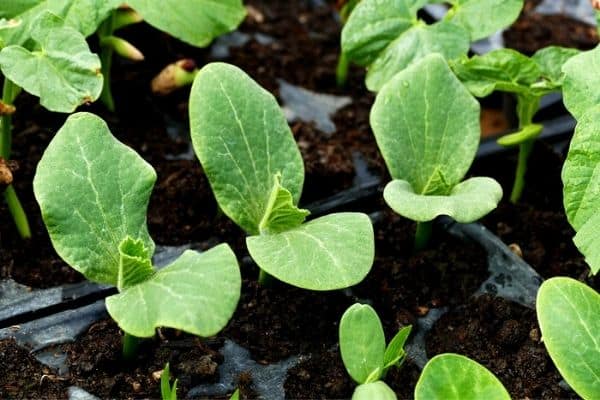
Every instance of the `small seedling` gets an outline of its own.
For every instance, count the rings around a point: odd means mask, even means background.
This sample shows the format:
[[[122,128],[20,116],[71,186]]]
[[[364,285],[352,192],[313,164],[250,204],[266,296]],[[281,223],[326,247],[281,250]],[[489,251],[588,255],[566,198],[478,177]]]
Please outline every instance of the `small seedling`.
[[[446,2],[452,5],[445,17],[439,22],[429,25],[417,17],[418,10],[428,3],[434,3],[440,1],[414,0],[363,0],[354,8],[342,32],[341,42],[343,58],[367,68],[366,85],[371,91],[377,91],[397,73],[430,53],[438,53],[450,60],[468,53],[470,42],[484,38],[509,25],[517,18],[523,6],[523,0],[451,0]],[[343,70],[339,69],[338,80],[343,80]]]
[[[417,221],[417,233],[415,237],[415,249],[422,249],[428,241],[431,231],[431,221],[439,215],[447,215],[462,223],[472,222],[487,214],[496,207],[502,196],[502,190],[499,184],[491,178],[479,177],[462,180],[474,160],[480,137],[480,105],[453,74],[442,56],[430,55],[396,75],[378,94],[371,112],[370,121],[379,147],[393,180],[384,188],[384,199],[391,208],[402,216]]]
[[[178,381],[176,378],[172,386],[170,383],[170,372],[169,363],[167,363],[161,375],[160,384],[161,392],[161,396],[162,400],[177,400],[177,385]]]
[[[549,93],[560,91],[564,80],[564,75],[561,70],[564,63],[579,52],[578,50],[551,46],[538,51],[531,58],[510,49],[502,49],[493,51],[482,56],[475,56],[471,58],[464,58],[451,63],[452,68],[458,77],[476,97],[486,97],[494,91],[501,91],[514,94],[517,100],[516,111],[519,122],[519,131],[515,133],[504,136],[498,140],[498,144],[509,147],[519,145],[519,158],[510,200],[515,204],[520,199],[525,183],[525,177],[527,162],[535,141],[542,131],[542,126],[533,123],[533,118],[539,109],[541,98]]]
[[[335,213],[304,223],[309,211],[297,208],[304,180],[304,168],[301,156],[285,118],[275,98],[238,68],[224,63],[214,63],[206,66],[199,72],[193,84],[190,101],[190,121],[193,146],[207,176],[221,210],[250,235],[246,241],[249,253],[261,269],[260,281],[264,283],[269,275],[294,286],[314,290],[331,290],[348,287],[361,281],[370,270],[374,256],[374,237],[372,225],[367,215],[360,213]]]
[[[84,112],[70,116],[51,142],[38,165],[34,181],[34,193],[55,249],[64,261],[91,281],[116,286],[120,293],[106,298],[107,311],[125,333],[124,350],[126,357],[131,357],[137,338],[153,337],[156,327],[170,327],[204,337],[213,335],[224,327],[234,312],[240,295],[241,279],[236,257],[228,245],[222,244],[202,253],[187,251],[165,268],[156,271],[151,261],[155,246],[148,233],[146,222],[146,212],[150,195],[156,179],[156,172],[138,154],[115,139],[104,122],[98,117]]]
[[[456,354],[448,353],[435,356],[425,366],[415,388],[415,400],[463,400],[467,399],[510,400],[510,396],[500,381],[488,370],[478,363],[466,357]]]
[[[353,399],[363,399],[386,398],[395,399],[395,393],[382,381],[390,367],[400,367],[406,358],[404,347],[411,330],[411,326],[406,326],[399,331],[386,347],[386,343],[383,328],[375,310],[370,305],[356,304],[348,309],[341,318],[339,330],[340,350],[343,362],[349,374],[359,385],[354,392]]]

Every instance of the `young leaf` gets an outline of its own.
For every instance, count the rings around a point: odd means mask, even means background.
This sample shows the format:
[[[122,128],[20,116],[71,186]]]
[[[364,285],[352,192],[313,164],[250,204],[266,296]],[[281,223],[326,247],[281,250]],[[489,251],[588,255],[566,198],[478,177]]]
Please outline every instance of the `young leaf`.
[[[259,234],[259,226],[265,215],[268,202],[275,184],[276,173],[281,175],[281,186],[291,193],[294,206],[299,201],[304,178],[304,168],[301,156],[288,125],[274,97],[262,88],[237,67],[222,63],[214,63],[206,66],[200,71],[193,85],[190,100],[190,120],[192,139],[195,151],[211,184],[215,196],[223,212],[250,234]]]
[[[53,244],[57,252],[67,263],[93,281],[117,286],[120,267],[119,247],[128,238],[140,241],[150,256],[154,251],[154,244],[148,233],[146,225],[146,212],[151,191],[156,179],[154,169],[134,152],[113,137],[104,121],[92,114],[78,113],[68,118],[48,147],[38,166],[33,184],[35,196],[39,204]]]
[[[382,51],[374,61],[370,64],[367,72],[366,83],[367,88],[372,91],[378,91],[397,73],[416,61],[429,54],[436,53],[443,55],[447,59],[453,59],[467,53],[469,46],[469,34],[463,27],[447,21],[441,21],[431,25],[420,23],[407,30]]]
[[[395,400],[397,399],[396,395],[392,389],[386,384],[382,381],[373,382],[357,386],[352,396],[352,400]]]
[[[169,33],[175,37],[195,46],[202,47],[208,46],[213,39],[236,28],[245,17],[246,11],[241,0],[188,0],[184,1],[176,0],[164,0],[158,3],[154,0],[128,0],[127,3],[141,15],[151,25],[161,30]]]
[[[239,400],[240,398],[240,393],[239,389],[240,388],[236,389],[230,398],[230,400]]]
[[[374,258],[374,248],[369,243],[374,234],[371,222],[365,214],[357,213],[336,213],[316,219],[292,229],[274,234],[247,237],[247,245],[250,255],[263,270],[282,281],[298,287],[313,290],[331,290],[349,287],[362,281],[369,271]]]
[[[598,342],[598,332],[600,332],[600,295],[591,288],[582,283],[570,278],[559,277],[547,280],[541,286],[538,293],[536,304],[537,314],[544,344],[558,370],[572,388],[584,399],[596,399],[600,391],[600,346]]]
[[[128,287],[133,286],[148,279],[154,274],[154,270],[151,259],[151,255],[141,240],[135,240],[130,237],[126,237],[119,246],[119,267],[117,283],[117,288],[121,291]]]
[[[600,110],[600,105],[592,108],[585,114],[578,119],[578,124],[572,139],[567,157],[562,172],[564,206],[569,222],[578,233],[576,237],[576,243],[578,247],[586,257],[594,274],[600,270],[600,265],[598,261],[597,250],[600,246],[600,235],[595,234],[598,228],[592,224],[600,210],[600,136],[597,134],[600,128],[600,122],[597,117]]]
[[[600,105],[600,91],[596,89],[600,86],[600,75],[596,72],[600,70],[600,46],[597,46],[594,50],[587,51],[573,57],[567,61],[563,67],[565,77],[563,87],[564,104],[571,113],[577,119],[581,118],[586,112],[596,106]]]
[[[102,89],[103,79],[100,69],[100,60],[95,54],[91,53],[84,37],[74,29],[64,26],[64,22],[58,17],[48,12],[45,12],[34,22],[30,35],[40,48],[32,52],[18,45],[12,45],[4,48],[0,53],[0,67],[6,77],[33,95],[40,97],[40,103],[50,111],[70,113],[74,111],[79,105],[91,102],[98,98]]]
[[[349,374],[357,383],[362,384],[377,381],[380,376],[384,365],[385,339],[383,328],[377,314],[373,308],[368,305],[358,304],[353,304],[344,314],[341,319],[339,329],[340,351],[345,366]],[[379,376],[372,376],[373,371],[379,370]],[[368,377],[372,378],[368,382]]]
[[[448,19],[463,26],[469,31],[472,41],[486,38],[501,29],[509,26],[517,19],[523,6],[523,0],[451,0],[449,1],[453,6],[448,15]]]
[[[538,64],[544,79],[550,82],[555,86],[558,87],[562,86],[565,75],[562,70],[563,65],[570,59],[580,53],[578,49],[555,46],[549,46],[537,51],[531,58]]]
[[[138,337],[152,337],[156,327],[170,327],[204,337],[212,336],[221,330],[232,316],[237,304],[241,287],[241,279],[235,256],[227,244],[222,244],[202,253],[187,251],[170,265],[155,273],[151,278],[106,299],[106,307],[111,316],[125,332]]]
[[[176,392],[177,388],[177,379],[171,388],[170,381],[170,370],[169,363],[167,363],[161,375],[160,384],[161,392],[161,396],[162,400],[177,400],[177,396]]]
[[[307,216],[311,213],[308,210],[300,209],[294,204],[292,196],[290,192],[281,186],[280,181],[280,174],[275,175],[275,182],[271,194],[269,198],[264,216],[259,225],[259,231],[262,233],[279,233],[296,227],[302,224]]]
[[[475,399],[498,400],[510,400],[510,396],[500,381],[486,368],[469,358],[456,354],[441,354],[432,358],[425,366],[415,388],[415,400],[454,400]]]
[[[396,365],[404,359],[405,355],[404,346],[410,334],[412,328],[413,327],[409,325],[402,328],[394,337],[390,342],[387,347],[385,351],[384,360],[384,366],[383,370],[384,372],[392,366]]]
[[[500,186],[490,178],[473,178],[459,184],[473,161],[479,141],[479,104],[456,78],[440,55],[429,55],[425,59],[396,75],[379,93],[371,112],[370,121],[379,147],[394,181],[387,185],[384,195],[386,202],[400,214],[418,221],[429,221],[439,215],[448,215],[462,222],[472,222],[495,208],[502,194]]]

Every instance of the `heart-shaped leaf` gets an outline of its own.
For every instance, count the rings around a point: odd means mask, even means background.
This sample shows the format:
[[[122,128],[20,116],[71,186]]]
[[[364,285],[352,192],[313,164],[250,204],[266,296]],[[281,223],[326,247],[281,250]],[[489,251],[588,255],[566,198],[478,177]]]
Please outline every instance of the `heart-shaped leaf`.
[[[378,380],[383,370],[386,345],[383,328],[376,312],[370,305],[355,304],[346,310],[341,319],[339,329],[340,352],[345,366],[350,376],[359,384],[369,383],[368,378],[372,382]],[[373,371],[379,371],[378,376],[373,376]]]
[[[247,244],[250,255],[263,270],[280,280],[295,286],[312,290],[331,290],[343,288],[357,284],[368,274],[374,258],[373,231],[371,222],[365,214],[357,213],[337,213],[315,219],[297,227],[280,233],[247,237]]]
[[[30,51],[23,47],[16,45],[6,47],[0,51],[0,67],[5,76],[28,92],[40,98],[40,103],[50,111],[69,113],[74,111],[79,105],[91,102],[98,98],[102,90],[103,78],[100,70],[101,66],[98,56],[91,53],[84,36],[71,27],[64,26],[64,22],[57,16],[45,11],[35,22],[31,31],[31,38],[39,45],[36,50]]]
[[[448,19],[463,26],[469,31],[472,41],[483,39],[504,28],[509,26],[517,19],[523,6],[523,0],[450,0],[449,3],[453,6],[448,16]]]
[[[536,304],[537,315],[544,343],[555,365],[567,382],[582,398],[591,400],[597,398],[600,391],[600,347],[598,333],[600,329],[600,294],[584,284],[570,278],[559,277],[547,280],[541,286],[538,293]]]
[[[236,28],[242,21],[246,15],[246,11],[241,0],[163,0],[159,2],[155,0],[128,0],[127,3],[141,15],[151,25],[174,36],[192,45],[200,47],[208,46],[213,39]]]
[[[373,383],[362,384],[357,386],[352,396],[352,400],[396,400],[397,398],[394,392],[385,382],[381,381],[371,382]]]
[[[280,174],[281,186],[290,192],[295,206],[301,194],[304,177],[304,168],[301,156],[288,125],[274,97],[263,89],[238,68],[224,63],[213,63],[204,67],[198,75],[193,85],[190,100],[190,122],[192,139],[195,151],[209,180],[216,198],[223,212],[250,234],[258,234],[260,224],[265,214],[275,182],[276,175]]]
[[[510,400],[510,396],[500,381],[486,368],[469,358],[456,354],[449,354],[436,355],[425,366],[415,388],[415,400],[454,400],[475,399],[498,400]]]
[[[152,337],[156,327],[170,327],[204,337],[212,336],[221,330],[232,316],[237,304],[241,287],[241,278],[235,255],[227,244],[221,244],[203,253],[188,250],[174,262],[156,273],[150,278],[143,282],[128,288],[119,294],[106,298],[107,311],[125,332],[138,337]]]

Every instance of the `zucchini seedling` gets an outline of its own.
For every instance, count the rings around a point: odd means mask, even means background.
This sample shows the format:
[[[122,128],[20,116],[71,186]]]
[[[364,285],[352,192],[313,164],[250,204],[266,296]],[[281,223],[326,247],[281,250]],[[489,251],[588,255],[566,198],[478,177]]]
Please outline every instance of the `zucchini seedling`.
[[[63,19],[48,11],[42,11],[34,17],[0,24],[0,40],[2,47],[0,51],[0,70],[3,77],[2,99],[0,105],[0,159],[10,160],[12,141],[12,115],[16,110],[13,103],[22,89],[29,93],[39,97],[41,105],[53,112],[71,113],[80,105],[94,101],[99,97],[103,80],[100,70],[100,59],[91,52],[84,38],[78,31],[67,25]],[[26,214],[12,185],[4,189],[4,197],[19,233],[24,238],[32,237]],[[5,16],[8,11],[3,10]]]
[[[467,54],[471,42],[484,38],[509,25],[516,20],[523,6],[523,0],[447,0],[451,7],[443,19],[430,25],[417,17],[418,10],[428,3],[436,3],[440,1],[416,0],[363,0],[354,8],[343,29],[341,37],[342,57],[358,65],[367,67],[366,85],[370,91],[377,91],[397,73],[416,61],[431,53],[439,53],[449,60]],[[344,69],[339,69],[338,80],[343,81]]]
[[[549,93],[560,91],[564,80],[564,75],[561,70],[564,63],[580,51],[574,49],[551,46],[540,50],[530,58],[512,49],[501,49],[493,51],[481,56],[467,57],[451,62],[451,67],[458,77],[476,97],[486,97],[494,91],[510,92],[516,96],[516,110],[519,126],[518,132],[501,137],[497,142],[503,146],[519,146],[518,162],[510,200],[514,203],[518,202],[524,189],[527,161],[533,148],[535,140],[540,134],[542,130],[542,125],[533,123],[533,118],[539,109],[541,98]]]
[[[385,336],[381,322],[375,310],[371,306],[356,303],[345,311],[341,319],[339,329],[339,337],[341,357],[348,373],[358,385],[353,395],[352,400],[389,399],[396,399],[395,393],[382,381],[390,367],[401,367],[406,357],[404,346],[411,330],[411,326],[403,327],[386,346]]]
[[[263,283],[271,276],[297,287],[313,290],[331,290],[348,287],[360,282],[370,270],[374,257],[374,235],[370,220],[366,214],[350,212],[330,214],[304,223],[309,211],[297,207],[305,177],[302,158],[283,113],[274,97],[255,82],[239,68],[225,63],[213,63],[203,67],[193,82],[189,106],[191,133],[194,150],[204,169],[221,210],[250,235],[246,240],[249,253],[260,268],[259,281]]]
[[[397,74],[378,94],[371,112],[370,121],[378,145],[393,180],[385,186],[384,200],[396,213],[418,222],[414,249],[422,249],[427,244],[431,231],[431,221],[439,215],[447,215],[462,223],[473,222],[495,209],[502,196],[502,189],[495,180],[485,177],[476,177],[462,181],[473,161],[479,144],[480,134],[480,105],[454,75],[441,55],[432,54]]]
[[[168,362],[164,368],[161,375],[160,382],[161,396],[162,400],[177,400],[177,387],[178,381],[176,378],[172,385],[170,383],[170,367]]]
[[[227,244],[221,244],[205,252],[185,251],[175,262],[157,271],[151,262],[155,246],[147,230],[146,211],[156,176],[154,169],[132,150],[115,139],[102,119],[89,113],[77,113],[70,117],[52,140],[38,165],[33,185],[35,195],[55,250],[64,261],[91,281],[116,286],[120,293],[106,298],[107,311],[124,332],[124,354],[127,359],[135,353],[137,338],[153,337],[156,327],[170,327],[204,337],[213,335],[225,326],[235,310],[241,291],[241,278],[236,258]]]
[[[538,293],[536,303],[537,316],[544,344],[555,365],[562,376],[578,395],[587,400],[597,399],[600,392],[600,347],[598,343],[598,332],[600,332],[600,294],[585,284],[571,278],[557,277],[545,281],[541,286]]]

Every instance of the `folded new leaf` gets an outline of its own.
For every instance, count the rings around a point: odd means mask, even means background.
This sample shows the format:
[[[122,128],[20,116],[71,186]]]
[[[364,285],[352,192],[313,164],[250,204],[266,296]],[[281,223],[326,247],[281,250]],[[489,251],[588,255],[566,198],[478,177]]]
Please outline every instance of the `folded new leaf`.
[[[379,91],[369,119],[377,141],[393,180],[385,187],[384,198],[390,207],[403,216],[421,222],[430,221],[440,215],[448,215],[461,222],[471,222],[480,218],[495,208],[502,197],[502,189],[497,182],[489,178],[473,178],[461,182],[474,159],[479,142],[479,104],[456,78],[440,55],[429,55],[421,61],[399,73]]]
[[[252,236],[247,238],[247,245],[251,255],[262,270],[291,285],[313,290],[331,290],[346,287],[360,282],[370,270],[374,255],[373,228],[367,216],[359,213],[334,214],[302,224],[309,212],[297,207],[304,180],[304,168],[301,156],[285,118],[274,97],[236,67],[221,63],[213,63],[204,67],[195,78],[190,99],[190,116],[192,139],[195,151],[205,171],[217,200],[223,212]]]
[[[110,314],[124,331],[139,338],[152,336],[156,327],[171,327],[203,336],[215,334],[225,325],[233,313],[240,295],[241,279],[235,256],[227,245],[220,245],[204,253],[188,251],[170,265],[158,271],[152,266],[151,259],[155,246],[147,231],[146,212],[151,191],[157,178],[153,168],[132,150],[116,140],[102,120],[91,114],[79,113],[70,117],[51,142],[38,166],[34,182],[34,192],[53,244],[58,254],[71,266],[93,281],[117,286],[120,293],[105,299]]]
[[[100,59],[91,52],[83,35],[73,28],[66,26],[61,18],[45,10],[31,25],[31,38],[36,44],[34,51],[19,45],[11,45],[4,48],[0,52],[0,68],[5,76],[28,92],[40,98],[40,103],[50,111],[69,113],[74,111],[80,105],[94,101],[98,98],[102,89],[103,79],[100,69]]]

